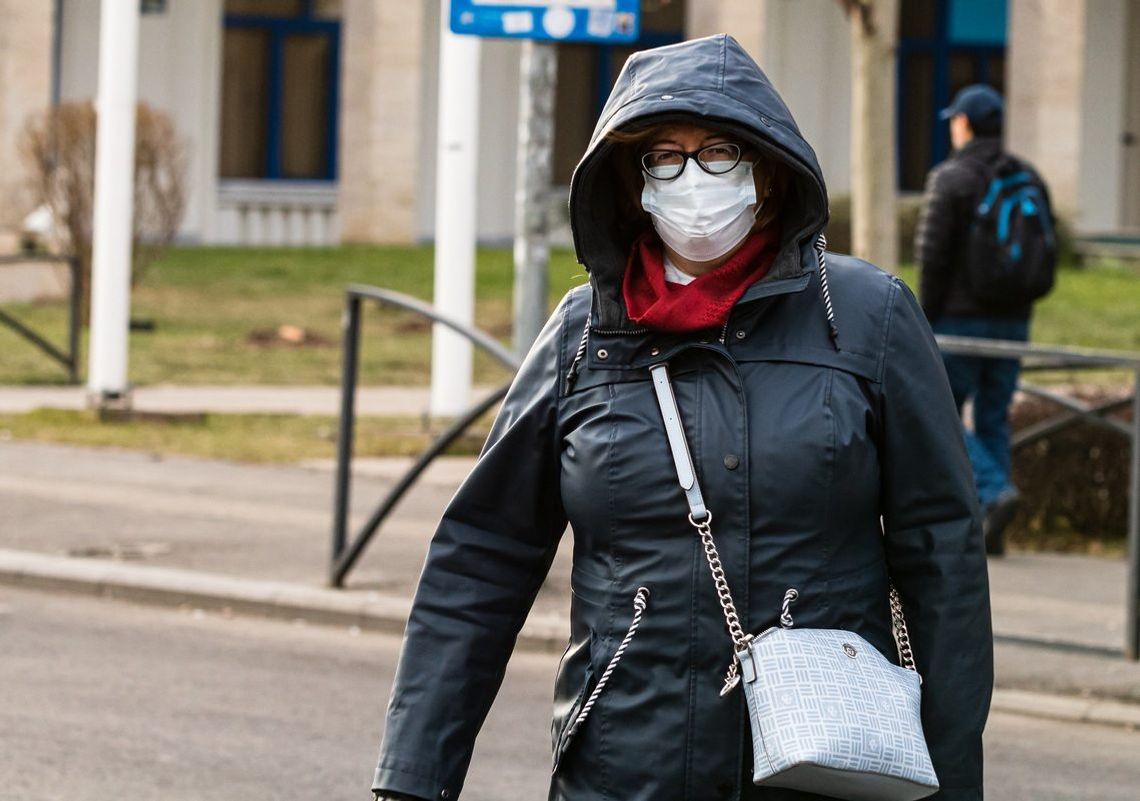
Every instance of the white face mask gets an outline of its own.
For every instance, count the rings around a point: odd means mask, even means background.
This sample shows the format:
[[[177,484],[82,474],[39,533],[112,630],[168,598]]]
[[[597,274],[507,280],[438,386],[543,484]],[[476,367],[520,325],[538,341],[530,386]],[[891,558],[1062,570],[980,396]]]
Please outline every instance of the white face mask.
[[[666,245],[683,258],[698,262],[711,261],[731,251],[747,237],[762,203],[758,207],[752,164],[742,160],[736,167],[723,175],[711,175],[696,164],[687,164],[679,178],[666,181],[647,176],[641,199],[643,209],[651,215],[654,227]]]

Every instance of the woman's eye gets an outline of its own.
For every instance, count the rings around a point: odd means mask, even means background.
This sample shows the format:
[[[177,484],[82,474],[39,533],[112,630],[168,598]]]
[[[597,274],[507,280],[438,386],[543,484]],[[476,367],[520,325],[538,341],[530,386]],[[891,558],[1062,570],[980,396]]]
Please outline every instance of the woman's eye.
[[[650,167],[671,166],[678,164],[683,160],[683,154],[672,151],[652,151],[646,156]]]
[[[702,151],[702,155],[705,160],[726,160],[735,158],[736,150],[734,146],[730,145],[714,145],[706,148]]]

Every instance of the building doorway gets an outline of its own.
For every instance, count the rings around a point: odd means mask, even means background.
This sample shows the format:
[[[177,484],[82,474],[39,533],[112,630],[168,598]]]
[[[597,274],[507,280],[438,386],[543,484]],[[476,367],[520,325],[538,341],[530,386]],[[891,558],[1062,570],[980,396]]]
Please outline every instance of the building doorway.
[[[1123,228],[1131,234],[1140,235],[1140,0],[1133,0],[1129,5],[1129,24],[1126,72],[1124,84],[1125,97],[1125,129],[1122,135],[1122,145],[1124,149],[1124,173],[1121,221]]]
[[[937,116],[960,88],[975,83],[989,84],[1004,94],[1007,27],[1007,0],[902,0],[900,14],[898,65],[898,121],[897,125],[899,188],[904,191],[921,191],[929,168],[946,158],[950,149],[948,126]]]

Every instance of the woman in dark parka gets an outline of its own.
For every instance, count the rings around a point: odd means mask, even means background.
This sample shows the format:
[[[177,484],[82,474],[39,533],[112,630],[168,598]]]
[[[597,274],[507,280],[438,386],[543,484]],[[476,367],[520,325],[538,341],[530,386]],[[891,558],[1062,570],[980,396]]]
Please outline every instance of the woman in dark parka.
[[[820,796],[751,785],[751,739],[741,692],[720,696],[732,645],[676,473],[647,368],[667,361],[719,550],[745,631],[755,633],[777,624],[785,589],[796,587],[795,626],[851,629],[896,660],[887,593],[892,580],[901,595],[923,687],[923,723],[944,801],[982,799],[982,734],[992,687],[992,643],[986,568],[970,468],[939,353],[919,307],[902,282],[859,260],[823,252],[828,200],[817,158],[764,74],[731,37],[721,35],[641,52],[626,62],[572,182],[570,208],[576,251],[591,280],[565,296],[525,361],[500,411],[479,461],[446,510],[430,549],[406,632],[373,786],[382,798],[459,799],[477,732],[500,685],[514,642],[569,522],[574,536],[570,640],[556,680],[551,799],[566,801],[703,801],[725,799],[802,801]],[[572,726],[632,625],[637,592],[637,630],[583,723]]]

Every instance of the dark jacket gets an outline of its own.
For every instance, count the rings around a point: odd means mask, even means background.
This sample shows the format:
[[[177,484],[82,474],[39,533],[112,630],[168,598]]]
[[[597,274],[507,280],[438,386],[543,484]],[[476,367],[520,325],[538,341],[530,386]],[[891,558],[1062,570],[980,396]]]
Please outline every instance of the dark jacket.
[[[936,345],[915,299],[900,281],[850,256],[827,255],[838,340],[831,339],[815,244],[827,220],[826,195],[818,161],[768,80],[732,38],[717,36],[635,54],[624,68],[572,183],[570,206],[577,251],[591,282],[564,297],[517,375],[477,465],[451,502],[432,542],[413,608],[392,694],[374,787],[445,801],[459,797],[477,732],[499,687],[514,642],[569,520],[574,539],[569,641],[555,681],[551,799],[561,801],[708,801],[714,799],[806,801],[812,794],[760,789],[741,779],[752,758],[743,694],[719,695],[732,650],[720,607],[677,480],[647,367],[667,359],[730,586],[746,631],[759,632],[777,623],[785,589],[799,588],[795,625],[853,629],[894,660],[888,599],[889,576],[902,594],[923,686],[924,724],[946,801],[982,798],[982,734],[992,686],[992,647],[986,571],[973,483],[959,423]],[[723,330],[668,336],[636,327],[626,314],[619,287],[629,245],[618,233],[609,130],[682,114],[708,117],[789,164],[797,178],[785,208],[783,245],[769,275],[746,290]],[[571,737],[569,727],[626,633],[638,587],[651,590],[640,628],[587,719]]]
[[[1003,151],[999,137],[974,138],[932,170],[927,177],[922,206],[915,237],[915,251],[920,271],[920,297],[923,310],[931,324],[944,316],[972,317],[1029,318],[1031,311],[1031,303],[995,310],[980,303],[970,294],[965,281],[965,260],[967,256],[967,234],[975,213],[975,208],[982,198],[988,183],[988,173],[999,160],[1008,157]]]

